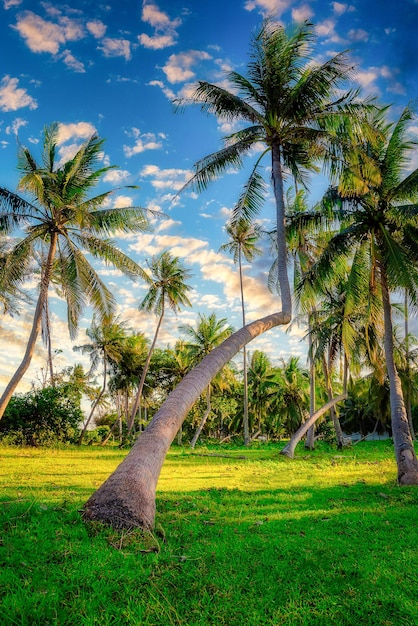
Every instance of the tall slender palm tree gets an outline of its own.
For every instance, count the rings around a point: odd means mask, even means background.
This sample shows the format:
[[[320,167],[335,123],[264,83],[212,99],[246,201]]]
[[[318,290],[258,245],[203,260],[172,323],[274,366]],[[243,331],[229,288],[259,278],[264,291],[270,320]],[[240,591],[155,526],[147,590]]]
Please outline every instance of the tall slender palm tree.
[[[383,309],[384,329],[384,348],[387,374],[389,379],[392,428],[398,471],[398,483],[403,484],[418,484],[418,462],[415,454],[407,417],[400,378],[398,374],[394,358],[394,338],[390,295],[392,290],[401,289],[408,293],[408,298],[416,305],[418,300],[418,170],[407,173],[410,154],[416,145],[408,139],[408,130],[414,115],[412,108],[407,106],[395,123],[386,121],[387,108],[375,113],[372,122],[380,132],[376,140],[370,140],[353,146],[352,154],[348,156],[348,165],[342,176],[338,188],[330,189],[330,194],[344,220],[342,228],[329,242],[321,257],[315,265],[312,274],[318,276],[322,285],[327,283],[341,258],[353,254],[348,284],[347,302],[352,306],[364,296],[364,281],[367,276],[369,292],[378,298]]]
[[[127,336],[127,329],[126,324],[117,319],[113,319],[109,318],[98,323],[93,317],[91,328],[85,331],[91,343],[78,346],[74,346],[73,350],[89,355],[91,360],[90,375],[98,369],[100,363],[103,367],[103,379],[102,386],[99,393],[94,401],[90,412],[84,424],[78,440],[80,446],[96,409],[100,403],[106,390],[109,363],[112,362],[116,363],[122,358],[123,346]]]
[[[203,110],[248,126],[226,138],[224,148],[198,162],[189,185],[202,189],[231,166],[241,166],[242,158],[262,143],[265,149],[255,165],[250,180],[259,177],[258,165],[266,152],[271,154],[272,178],[276,203],[277,225],[278,273],[281,297],[281,309],[240,329],[204,358],[202,362],[188,374],[166,400],[124,461],[85,505],[85,518],[101,520],[119,527],[138,525],[147,528],[153,528],[155,517],[155,493],[158,477],[168,449],[187,413],[212,379],[234,355],[254,338],[276,326],[289,323],[291,319],[292,303],[286,263],[287,256],[284,217],[283,168],[290,169],[296,179],[303,180],[306,170],[315,169],[315,161],[325,158],[328,146],[333,157],[339,154],[334,138],[341,114],[361,109],[361,105],[354,104],[355,92],[342,93],[340,88],[350,75],[351,68],[344,54],[337,55],[322,65],[312,63],[313,26],[305,24],[290,33],[278,23],[266,21],[253,39],[247,77],[234,71],[228,75],[232,91],[202,81],[190,102],[200,104]]]
[[[151,273],[149,290],[139,306],[139,310],[154,311],[159,317],[154,336],[147,358],[144,365],[128,427],[128,433],[131,432],[140,401],[146,376],[167,306],[176,314],[180,311],[182,306],[192,306],[187,294],[192,289],[185,281],[191,277],[190,271],[185,268],[179,258],[171,255],[167,250],[152,259],[149,266]]]
[[[242,326],[245,327],[246,323],[242,264],[243,258],[249,262],[253,261],[256,256],[261,254],[261,250],[256,245],[260,235],[260,230],[257,224],[253,224],[243,217],[227,224],[226,231],[230,238],[229,241],[221,246],[220,250],[227,251],[233,255],[234,262],[238,263],[241,301],[242,319]],[[243,416],[244,445],[248,445],[250,441],[248,410],[248,392],[247,369],[247,356],[246,345],[243,348],[243,371],[244,393]]]
[[[86,257],[87,253],[112,265],[131,277],[141,276],[148,278],[137,264],[118,249],[107,236],[118,231],[133,232],[142,232],[149,227],[146,211],[140,208],[112,209],[101,208],[113,191],[109,191],[93,197],[89,193],[109,167],[99,167],[104,142],[95,135],[85,142],[72,158],[61,164],[57,163],[58,123],[45,128],[42,160],[39,164],[26,147],[21,146],[19,151],[18,168],[22,174],[17,190],[27,193],[31,201],[0,187],[0,232],[9,236],[15,229],[22,228],[25,234],[8,252],[7,263],[1,265],[0,285],[20,285],[35,255],[42,259],[39,292],[30,335],[24,357],[0,399],[0,419],[18,384],[29,367],[40,330],[52,276],[57,280],[67,304],[68,322],[71,337],[75,336],[79,318],[86,303],[91,304],[96,314],[102,318],[111,313],[114,307],[114,298]]]
[[[180,331],[187,339],[187,349],[192,362],[197,363],[210,353],[214,348],[222,343],[225,339],[231,335],[232,329],[228,324],[226,318],[217,319],[215,314],[213,313],[208,316],[201,314],[198,315],[198,322],[196,326],[188,325],[184,325],[180,326]],[[206,389],[206,410],[191,442],[191,447],[194,448],[209,415],[211,411],[211,382]]]

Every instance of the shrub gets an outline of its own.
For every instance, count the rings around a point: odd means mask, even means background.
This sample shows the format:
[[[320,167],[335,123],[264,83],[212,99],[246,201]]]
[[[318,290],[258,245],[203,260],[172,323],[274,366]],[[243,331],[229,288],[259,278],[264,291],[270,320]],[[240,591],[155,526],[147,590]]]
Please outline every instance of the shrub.
[[[69,443],[74,441],[77,436],[79,425],[83,418],[79,399],[66,384],[54,387],[47,387],[29,392],[25,394],[18,394],[12,398],[0,423],[0,436],[5,443],[16,445],[41,446],[52,446],[58,443]]]

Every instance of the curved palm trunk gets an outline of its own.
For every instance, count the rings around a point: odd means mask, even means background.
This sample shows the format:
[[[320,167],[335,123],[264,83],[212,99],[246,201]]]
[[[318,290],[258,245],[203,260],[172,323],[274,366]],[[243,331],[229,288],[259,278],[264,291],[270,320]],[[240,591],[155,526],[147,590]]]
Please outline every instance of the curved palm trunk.
[[[129,454],[102,486],[90,498],[84,506],[84,518],[108,523],[117,528],[130,528],[134,526],[150,529],[154,527],[155,515],[155,497],[158,478],[169,447],[188,412],[199,397],[208,386],[215,375],[246,345],[254,338],[274,327],[290,323],[292,314],[292,302],[286,262],[285,211],[282,173],[280,161],[280,150],[276,146],[272,151],[272,172],[274,191],[276,201],[278,256],[278,274],[282,304],[282,310],[249,324],[232,335],[203,359],[199,365],[189,372],[168,397],[133,447]]]
[[[392,432],[398,471],[398,483],[401,485],[414,484],[418,484],[418,461],[415,454],[404,401],[401,383],[394,361],[393,329],[390,297],[385,270],[381,266],[381,282],[384,317],[384,342],[386,365],[390,388],[390,397]]]
[[[25,353],[22,361],[6,388],[0,400],[0,419],[1,419],[14,392],[30,365],[35,350],[37,339],[41,330],[42,317],[48,296],[48,292],[53,262],[55,255],[58,236],[54,231],[51,235],[51,239],[47,258],[41,279],[40,290],[33,319],[32,327]]]
[[[319,409],[303,424],[300,427],[292,437],[280,453],[290,458],[294,458],[294,452],[297,445],[304,435],[313,424],[323,415],[338,403],[347,398],[347,394],[344,393],[329,401]]]
[[[210,383],[206,391],[206,410],[198,427],[193,437],[190,445],[193,450],[201,433],[209,415],[211,411],[211,386]]]
[[[131,433],[134,423],[136,415],[140,406],[140,402],[143,389],[145,381],[146,375],[148,371],[151,359],[156,343],[158,335],[162,322],[164,315],[164,303],[162,304],[162,310],[157,326],[154,336],[153,341],[146,359],[137,391],[129,422],[127,426],[127,431],[128,435]]]
[[[248,406],[248,386],[247,363],[247,356],[246,345],[243,348],[243,381],[244,385],[243,404],[243,423],[244,445],[249,445],[250,441]],[[242,267],[242,262],[241,247],[239,250],[239,270],[240,286],[241,300],[242,316],[243,328],[246,325],[244,297]]]
[[[77,445],[81,445],[87,430],[88,426],[90,423],[96,408],[97,407],[105,392],[107,380],[107,363],[106,354],[104,354],[104,366],[103,383],[102,388],[92,407],[89,415],[84,425],[81,433],[77,442]]]
[[[129,528],[137,526],[147,529],[153,528],[155,517],[155,495],[158,478],[168,450],[189,410],[208,386],[213,378],[240,349],[256,337],[274,327],[289,323],[291,318],[291,310],[287,309],[249,324],[232,335],[202,360],[200,364],[190,371],[170,394],[124,460],[102,486],[90,498],[84,506],[84,519],[95,520],[110,524],[116,528]]]

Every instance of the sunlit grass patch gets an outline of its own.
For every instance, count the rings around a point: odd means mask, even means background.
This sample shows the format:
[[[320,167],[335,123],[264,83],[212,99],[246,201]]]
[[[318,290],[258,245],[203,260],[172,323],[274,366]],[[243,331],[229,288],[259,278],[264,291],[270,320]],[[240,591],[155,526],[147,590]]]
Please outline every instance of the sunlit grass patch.
[[[125,456],[124,450],[91,448],[55,450],[0,449],[1,529],[0,554],[0,624],[121,625],[251,625],[329,625],[412,626],[418,623],[416,596],[418,563],[416,550],[418,489],[414,487],[400,488],[395,484],[396,472],[391,442],[359,445],[341,452],[326,447],[311,453],[300,450],[294,462],[278,454],[280,446],[267,445],[258,449],[200,448],[194,453],[186,449],[172,448],[164,465],[157,495],[157,523],[153,534],[137,530],[118,532],[98,524],[84,525],[78,512],[84,502]]]

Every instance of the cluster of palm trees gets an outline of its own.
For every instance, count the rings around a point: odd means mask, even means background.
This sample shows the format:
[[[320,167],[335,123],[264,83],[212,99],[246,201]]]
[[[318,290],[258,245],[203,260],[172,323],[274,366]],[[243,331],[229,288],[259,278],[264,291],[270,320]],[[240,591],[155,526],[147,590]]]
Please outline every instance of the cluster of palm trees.
[[[391,109],[372,99],[361,99],[359,89],[352,86],[353,68],[346,53],[340,53],[321,64],[314,59],[315,30],[309,22],[288,29],[268,18],[252,39],[247,73],[228,72],[229,88],[201,80],[189,99],[178,102],[178,106],[198,105],[202,111],[225,120],[236,130],[224,138],[223,147],[198,161],[186,188],[201,191],[229,169],[243,166],[245,157],[256,158],[227,228],[230,240],[226,247],[239,265],[242,285],[241,259],[251,260],[256,253],[258,233],[254,225],[267,195],[262,167],[270,173],[275,204],[274,257],[269,283],[280,293],[281,309],[247,325],[243,303],[243,328],[230,335],[209,353],[202,351],[200,363],[184,377],[162,405],[123,463],[87,503],[85,516],[120,525],[152,527],[155,510],[155,488],[165,454],[191,408],[205,391],[209,411],[211,382],[232,358],[257,336],[275,326],[291,323],[295,301],[308,319],[311,389],[310,426],[322,412],[313,406],[314,362],[320,360],[329,410],[337,404],[332,383],[336,362],[342,363],[344,382],[349,373],[369,365],[388,379],[392,429],[400,484],[418,483],[418,464],[396,359],[393,319],[393,296],[401,291],[408,305],[417,305],[418,269],[418,170],[408,169],[415,146],[408,134],[415,112],[409,104],[394,122]],[[23,241],[1,249],[1,281],[5,304],[13,297],[30,265],[36,245],[41,273],[40,290],[31,337],[18,377],[22,375],[47,312],[47,291],[50,284],[59,286],[67,301],[70,329],[73,333],[85,302],[91,302],[100,316],[111,313],[112,297],[87,262],[80,248],[115,265],[133,277],[139,276],[156,285],[150,275],[124,256],[104,237],[120,229],[139,232],[148,227],[147,214],[141,209],[112,210],[99,208],[107,194],[88,200],[87,193],[106,168],[94,170],[101,144],[95,136],[66,165],[54,167],[56,128],[46,131],[43,162],[39,167],[26,148],[21,150],[19,166],[23,171],[20,189],[33,194],[34,204],[4,190],[0,190],[1,203],[11,209],[2,213],[0,225],[7,235],[16,226],[32,222]],[[331,183],[323,199],[316,207],[306,208],[299,192],[322,166]],[[151,293],[143,305],[163,317],[165,298],[161,300]],[[244,384],[243,421],[246,442],[250,438],[247,384]],[[285,188],[296,187],[295,202],[287,210]],[[294,290],[289,279],[289,257],[294,256]],[[3,405],[14,390],[16,380],[5,390]],[[247,380],[247,356],[244,352],[244,380]],[[131,420],[140,403],[141,384]],[[123,512],[115,520],[115,501]],[[143,386],[148,365],[142,369]]]

